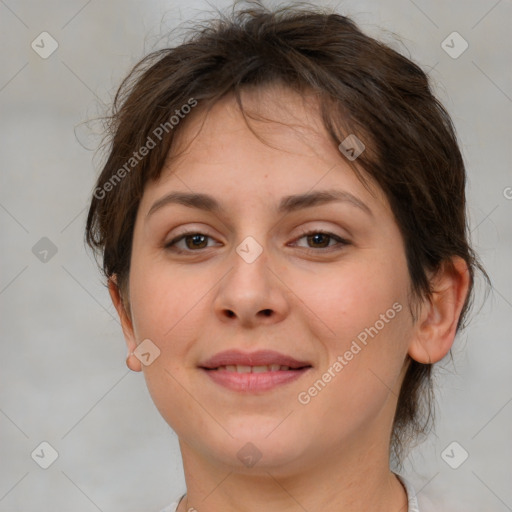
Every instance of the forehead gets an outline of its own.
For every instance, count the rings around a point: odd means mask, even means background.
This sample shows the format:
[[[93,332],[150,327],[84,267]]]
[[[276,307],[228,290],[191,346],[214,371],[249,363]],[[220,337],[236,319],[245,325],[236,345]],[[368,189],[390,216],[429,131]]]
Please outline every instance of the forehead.
[[[322,120],[319,100],[313,93],[299,94],[284,87],[275,86],[242,91],[243,114],[233,95],[226,96],[213,105],[210,110],[198,107],[185,119],[184,124],[176,134],[172,147],[159,179],[146,185],[142,207],[148,211],[150,201],[167,191],[174,190],[219,195],[225,200],[238,199],[241,205],[249,205],[252,199],[277,201],[285,195],[300,194],[317,189],[325,190],[336,187],[356,196],[363,196],[366,202],[379,202],[383,208],[387,208],[387,202],[381,190],[369,179],[370,191],[364,187],[326,130]]]

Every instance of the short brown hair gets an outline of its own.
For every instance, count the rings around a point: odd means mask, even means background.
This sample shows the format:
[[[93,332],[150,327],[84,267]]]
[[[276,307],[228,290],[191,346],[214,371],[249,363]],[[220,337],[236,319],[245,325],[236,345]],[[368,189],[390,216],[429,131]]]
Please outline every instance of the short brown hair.
[[[244,9],[237,9],[238,1],[231,13],[194,27],[182,44],[151,53],[138,63],[121,84],[115,98],[107,132],[110,144],[108,158],[98,179],[87,218],[86,241],[92,249],[103,255],[103,271],[106,277],[116,276],[118,285],[123,292],[128,280],[134,225],[139,203],[147,183],[159,177],[175,134],[186,126],[186,120],[169,129],[169,118],[192,99],[202,108],[210,107],[225,95],[234,94],[243,113],[240,93],[242,89],[281,83],[300,93],[312,90],[319,98],[323,121],[336,147],[348,134],[355,134],[367,147],[352,167],[363,182],[366,176],[374,180],[386,195],[404,240],[411,283],[411,299],[428,298],[433,292],[427,273],[437,271],[454,256],[462,257],[468,265],[470,288],[457,325],[459,331],[471,303],[475,269],[487,276],[470,245],[465,200],[465,169],[450,116],[432,93],[427,75],[414,63],[386,45],[364,34],[350,18],[310,5],[282,7],[272,11],[255,2]],[[420,364],[409,357],[410,361],[400,392],[391,439],[392,454],[400,466],[409,441],[428,432],[433,411],[432,364]],[[168,126],[157,145],[128,172],[119,172],[160,126]]]

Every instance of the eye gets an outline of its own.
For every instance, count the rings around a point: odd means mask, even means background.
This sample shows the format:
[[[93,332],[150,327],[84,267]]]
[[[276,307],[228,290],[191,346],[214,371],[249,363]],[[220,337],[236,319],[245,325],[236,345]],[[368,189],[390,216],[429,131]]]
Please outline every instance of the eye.
[[[182,234],[170,241],[169,243],[165,244],[165,248],[179,253],[192,252],[198,249],[204,249],[208,247],[207,240],[213,238],[200,232],[194,232],[190,231]],[[179,246],[177,245],[182,242],[184,242],[185,246]]]
[[[316,252],[320,249],[328,248],[330,253],[331,248],[340,249],[344,246],[349,244],[349,242],[336,235],[332,233],[320,230],[312,230],[303,233],[301,237],[298,240],[305,238],[308,244],[313,244],[313,247],[303,247],[307,250],[311,251]],[[337,244],[335,243],[330,246],[330,242],[337,242]]]
[[[317,253],[322,249],[328,249],[328,251],[340,249],[344,246],[349,244],[349,242],[332,233],[320,230],[312,230],[303,233],[297,240],[306,239],[308,244],[313,244],[313,247],[306,247],[298,245],[307,251],[311,251]],[[200,250],[208,248],[208,239],[214,239],[203,233],[191,231],[182,234],[176,237],[166,244],[165,248],[177,253],[197,252]],[[330,242],[336,242],[333,244]]]

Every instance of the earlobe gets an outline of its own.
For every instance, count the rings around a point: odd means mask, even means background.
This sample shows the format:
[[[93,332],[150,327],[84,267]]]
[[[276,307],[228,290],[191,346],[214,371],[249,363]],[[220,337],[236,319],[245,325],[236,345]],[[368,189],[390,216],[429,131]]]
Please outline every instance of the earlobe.
[[[433,293],[430,300],[425,299],[416,327],[415,334],[410,344],[408,354],[415,360],[424,364],[432,364],[443,359],[453,345],[460,315],[468,293],[470,281],[467,263],[461,257],[453,257],[450,263],[442,265],[439,271],[433,278]]]
[[[109,278],[108,283],[109,294],[118,314],[128,350],[128,355],[126,361],[127,366],[133,371],[141,371],[142,367],[140,362],[133,353],[137,347],[136,339],[130,314],[126,310],[117,281],[117,277],[115,275]]]

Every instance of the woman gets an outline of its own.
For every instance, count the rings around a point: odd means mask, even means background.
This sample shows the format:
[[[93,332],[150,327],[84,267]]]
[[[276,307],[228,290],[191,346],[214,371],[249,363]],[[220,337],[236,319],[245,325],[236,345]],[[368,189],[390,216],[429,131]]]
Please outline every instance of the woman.
[[[128,349],[127,366],[143,373],[155,404],[180,441],[187,491],[165,511],[337,511],[426,512],[428,503],[398,471],[410,442],[429,430],[432,406],[431,367],[448,353],[470,306],[475,270],[482,269],[469,244],[465,205],[465,170],[450,118],[431,92],[426,75],[416,64],[361,32],[350,19],[309,5],[268,11],[257,4],[197,28],[183,44],[148,55],[129,75],[117,93],[110,128],[112,147],[93,194],[86,228],[87,243],[101,254],[111,297],[119,314]]]

